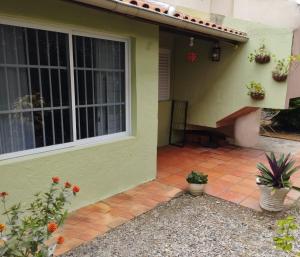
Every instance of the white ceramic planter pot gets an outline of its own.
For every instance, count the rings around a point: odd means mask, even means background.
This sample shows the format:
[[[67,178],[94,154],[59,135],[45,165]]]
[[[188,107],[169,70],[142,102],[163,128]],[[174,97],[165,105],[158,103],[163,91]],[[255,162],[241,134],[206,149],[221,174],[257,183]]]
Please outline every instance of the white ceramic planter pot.
[[[260,189],[261,193],[260,198],[260,204],[261,208],[269,211],[273,211],[274,212],[283,210],[284,206],[284,201],[286,197],[286,196],[290,190],[289,188],[274,189],[274,188],[263,185],[257,185]]]
[[[205,186],[205,184],[194,184],[190,183],[188,189],[190,193],[191,194],[195,196],[197,196],[203,194]]]

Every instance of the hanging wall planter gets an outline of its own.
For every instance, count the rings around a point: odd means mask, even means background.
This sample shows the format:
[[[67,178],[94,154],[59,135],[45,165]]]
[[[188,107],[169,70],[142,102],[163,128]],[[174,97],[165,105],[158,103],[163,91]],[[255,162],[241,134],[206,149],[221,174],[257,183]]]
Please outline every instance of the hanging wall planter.
[[[272,76],[274,80],[278,82],[282,82],[286,81],[288,76],[290,65],[292,61],[292,57],[289,57],[287,58],[276,60],[276,65],[272,73]]]
[[[292,55],[285,58],[277,60],[276,61],[276,65],[272,73],[272,76],[275,81],[279,82],[283,82],[287,80],[289,72],[294,70],[292,64],[295,63],[300,62],[300,55]]]
[[[256,63],[263,64],[269,63],[271,59],[271,55],[269,51],[268,52],[264,44],[262,45],[261,45],[259,49],[255,50],[254,52],[249,54],[248,58],[251,63],[255,61]]]
[[[246,86],[248,90],[248,95],[250,95],[252,99],[257,100],[263,100],[265,97],[265,90],[260,83],[253,81],[249,82]]]
[[[274,71],[273,70],[272,75],[273,79],[278,82],[283,82],[287,80],[288,75],[286,74],[280,74]]]
[[[259,55],[255,56],[255,62],[261,64],[265,64],[270,62],[271,58],[269,55]]]
[[[263,100],[265,97],[265,93],[261,93],[251,92],[250,95],[252,99],[257,100]]]

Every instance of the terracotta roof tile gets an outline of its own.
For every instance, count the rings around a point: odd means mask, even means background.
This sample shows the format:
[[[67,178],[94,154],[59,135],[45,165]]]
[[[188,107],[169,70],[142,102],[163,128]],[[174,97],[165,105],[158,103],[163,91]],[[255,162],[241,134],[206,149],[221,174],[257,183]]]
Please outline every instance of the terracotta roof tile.
[[[173,16],[175,18],[183,20],[187,22],[196,23],[200,26],[202,26],[221,31],[231,34],[238,35],[243,37],[247,37],[247,33],[231,28],[224,27],[220,25],[215,24],[208,21],[205,21],[195,17],[193,17],[184,13],[180,12],[176,12]],[[156,5],[156,4],[151,2],[151,3],[144,0],[117,0],[117,1],[130,5],[141,8],[146,9],[153,12],[160,13],[161,15],[165,15],[170,16],[168,13],[168,9],[164,8],[160,5]]]

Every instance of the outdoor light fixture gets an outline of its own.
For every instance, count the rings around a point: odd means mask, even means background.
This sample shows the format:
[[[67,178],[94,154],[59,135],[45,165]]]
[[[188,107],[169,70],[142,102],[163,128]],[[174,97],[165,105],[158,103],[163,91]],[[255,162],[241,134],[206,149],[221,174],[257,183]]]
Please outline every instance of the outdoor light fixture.
[[[211,54],[212,61],[217,62],[221,61],[220,60],[221,54],[221,49],[218,42],[217,41],[212,49],[212,56]]]
[[[188,53],[187,51],[186,57],[187,61],[191,63],[192,63],[196,62],[198,58],[198,54],[195,51],[191,50]],[[189,47],[192,48],[194,47],[194,37],[190,37]]]

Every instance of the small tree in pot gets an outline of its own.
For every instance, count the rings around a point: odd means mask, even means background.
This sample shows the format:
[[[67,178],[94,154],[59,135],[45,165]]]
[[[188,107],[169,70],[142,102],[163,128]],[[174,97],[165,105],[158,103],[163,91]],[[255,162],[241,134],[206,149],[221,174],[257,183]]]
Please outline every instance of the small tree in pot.
[[[187,176],[186,180],[189,184],[189,189],[188,189],[191,194],[195,196],[201,195],[203,193],[205,186],[208,182],[208,175],[194,171],[193,171]]]
[[[288,192],[292,189],[300,190],[299,188],[292,186],[290,179],[293,174],[299,170],[300,166],[295,166],[295,161],[290,159],[291,154],[286,155],[282,154],[277,160],[274,153],[272,152],[270,155],[266,154],[269,164],[271,169],[268,169],[264,164],[260,163],[257,166],[260,172],[260,173],[257,177],[257,183],[259,187],[261,192],[260,201],[260,206],[264,209],[270,211],[281,211],[284,207],[284,201],[286,196]]]

